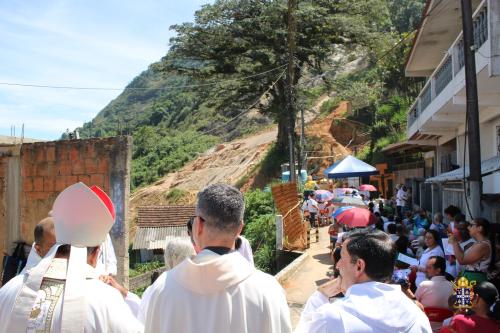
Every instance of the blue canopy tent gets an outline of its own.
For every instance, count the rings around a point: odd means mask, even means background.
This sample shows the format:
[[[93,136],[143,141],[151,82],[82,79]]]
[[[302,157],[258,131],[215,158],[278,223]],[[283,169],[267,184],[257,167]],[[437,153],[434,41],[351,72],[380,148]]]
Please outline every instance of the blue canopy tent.
[[[361,177],[378,174],[378,170],[374,167],[350,155],[343,159],[336,162],[325,170],[324,173],[327,178],[342,178],[357,177]]]

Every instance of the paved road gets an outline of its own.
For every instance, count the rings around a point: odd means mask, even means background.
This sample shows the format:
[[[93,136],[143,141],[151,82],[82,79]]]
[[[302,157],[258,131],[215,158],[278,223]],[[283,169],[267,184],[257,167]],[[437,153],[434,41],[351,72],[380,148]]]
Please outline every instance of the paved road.
[[[296,327],[299,320],[302,309],[310,295],[316,290],[319,285],[329,280],[327,272],[331,270],[332,263],[330,257],[328,227],[322,227],[319,231],[319,242],[316,242],[315,234],[311,234],[311,246],[307,251],[309,257],[293,275],[283,283],[287,296],[287,300],[290,308],[291,318],[293,327]]]

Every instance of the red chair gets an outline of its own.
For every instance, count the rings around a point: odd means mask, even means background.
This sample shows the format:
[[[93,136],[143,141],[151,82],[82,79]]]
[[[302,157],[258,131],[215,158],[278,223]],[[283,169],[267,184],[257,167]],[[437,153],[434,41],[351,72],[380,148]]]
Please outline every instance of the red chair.
[[[453,316],[454,312],[446,308],[430,307],[425,307],[424,310],[430,322],[442,322],[446,319]]]

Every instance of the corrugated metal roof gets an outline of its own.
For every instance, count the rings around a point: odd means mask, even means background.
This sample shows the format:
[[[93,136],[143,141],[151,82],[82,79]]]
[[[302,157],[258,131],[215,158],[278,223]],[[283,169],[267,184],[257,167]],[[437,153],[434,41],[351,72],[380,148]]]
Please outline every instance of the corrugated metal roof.
[[[136,250],[139,249],[164,249],[167,242],[173,238],[177,237],[189,239],[187,232],[187,227],[183,225],[182,226],[154,227],[144,227],[138,228],[135,236],[132,249]]]
[[[440,174],[440,175],[433,177],[427,179],[426,182],[430,183],[434,182],[435,183],[462,180],[464,176],[464,167],[452,171]],[[481,163],[481,173],[483,176],[500,170],[500,156],[496,156],[487,160],[486,160]],[[465,177],[469,177],[469,166],[465,166]]]
[[[167,206],[140,206],[138,210],[138,216],[137,227],[156,227],[179,226],[185,226],[189,218],[195,215],[195,206],[177,205],[171,205]]]

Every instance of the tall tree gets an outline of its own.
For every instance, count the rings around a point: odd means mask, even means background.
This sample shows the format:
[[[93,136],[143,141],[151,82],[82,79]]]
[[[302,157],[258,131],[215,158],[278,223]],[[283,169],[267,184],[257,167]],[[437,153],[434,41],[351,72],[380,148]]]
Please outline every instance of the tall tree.
[[[275,68],[279,69],[243,82],[234,81],[230,83],[230,93],[219,89],[217,98],[224,99],[223,105],[234,109],[249,104],[271,85],[285,68],[287,51],[287,0],[219,0],[212,4],[203,6],[195,15],[195,22],[171,26],[177,34],[171,41],[171,49],[162,62],[163,69],[169,72],[173,70],[201,79],[220,80],[230,78],[237,78],[268,71]],[[307,71],[320,74],[338,44],[342,44],[347,46],[358,45],[373,46],[381,36],[381,32],[388,31],[391,25],[386,0],[376,0],[353,1],[347,0],[304,0],[299,2],[295,12],[297,25],[296,40],[294,86],[298,83]],[[277,146],[283,150],[287,145],[286,87],[284,80],[279,80],[270,92],[267,106],[262,111],[274,118],[278,124]]]

